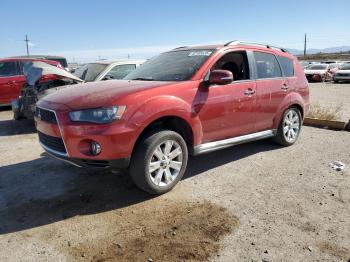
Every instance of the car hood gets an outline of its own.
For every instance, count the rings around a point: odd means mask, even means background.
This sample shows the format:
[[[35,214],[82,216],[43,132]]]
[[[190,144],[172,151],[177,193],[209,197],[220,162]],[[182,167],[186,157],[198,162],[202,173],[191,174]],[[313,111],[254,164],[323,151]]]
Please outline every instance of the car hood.
[[[304,70],[304,73],[307,74],[322,74],[326,73],[327,70]]]
[[[72,85],[65,88],[43,98],[44,101],[63,104],[74,110],[78,109],[91,108],[113,105],[116,99],[134,92],[141,91],[147,89],[154,88],[166,85],[173,84],[174,82],[155,81],[121,80],[107,80],[109,81],[94,82]]]

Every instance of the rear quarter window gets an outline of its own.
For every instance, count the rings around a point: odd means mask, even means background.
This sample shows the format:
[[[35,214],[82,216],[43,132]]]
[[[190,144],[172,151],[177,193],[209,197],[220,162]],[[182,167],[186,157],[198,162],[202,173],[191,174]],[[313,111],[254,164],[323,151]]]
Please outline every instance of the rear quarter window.
[[[293,60],[286,57],[278,56],[278,59],[283,71],[285,77],[290,77],[294,76],[294,65]]]

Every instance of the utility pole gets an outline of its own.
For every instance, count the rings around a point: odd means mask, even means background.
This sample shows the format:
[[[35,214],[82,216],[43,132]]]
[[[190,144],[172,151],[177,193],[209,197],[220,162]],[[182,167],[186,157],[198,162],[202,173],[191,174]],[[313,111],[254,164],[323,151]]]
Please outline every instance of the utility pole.
[[[26,34],[26,37],[24,41],[26,42],[26,44],[27,56],[29,56],[29,40]]]
[[[304,56],[306,56],[306,50],[307,36],[305,32],[304,43]]]

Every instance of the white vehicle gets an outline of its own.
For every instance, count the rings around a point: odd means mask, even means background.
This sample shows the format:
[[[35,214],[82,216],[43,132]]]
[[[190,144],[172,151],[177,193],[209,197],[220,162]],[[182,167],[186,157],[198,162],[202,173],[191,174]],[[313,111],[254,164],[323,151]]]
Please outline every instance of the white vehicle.
[[[345,63],[341,65],[338,70],[333,77],[333,81],[336,83],[342,81],[350,81],[350,63]]]
[[[331,80],[332,79],[330,71],[330,65],[328,64],[315,64],[308,67],[308,68],[304,70],[304,72],[308,81],[323,82],[327,80]]]
[[[104,60],[86,64],[75,70],[74,75],[83,80],[87,82],[116,79],[121,79],[133,71],[138,66],[145,62],[145,60],[138,60],[127,59],[123,60],[112,60],[114,61]]]

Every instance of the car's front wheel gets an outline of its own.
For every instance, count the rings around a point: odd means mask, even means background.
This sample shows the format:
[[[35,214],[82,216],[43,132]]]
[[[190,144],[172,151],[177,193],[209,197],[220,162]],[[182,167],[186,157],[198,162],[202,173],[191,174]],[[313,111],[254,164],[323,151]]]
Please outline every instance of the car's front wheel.
[[[277,133],[274,139],[278,144],[285,146],[289,146],[295,143],[299,135],[301,128],[302,123],[302,119],[301,114],[299,109],[295,107],[291,107],[284,112],[283,116],[278,128]]]
[[[137,186],[141,189],[152,194],[161,194],[169,191],[175,186],[182,177],[186,169],[188,158],[188,153],[187,146],[183,138],[176,132],[168,130],[160,130],[162,131],[152,132],[147,135],[137,144],[130,163],[130,175]]]

